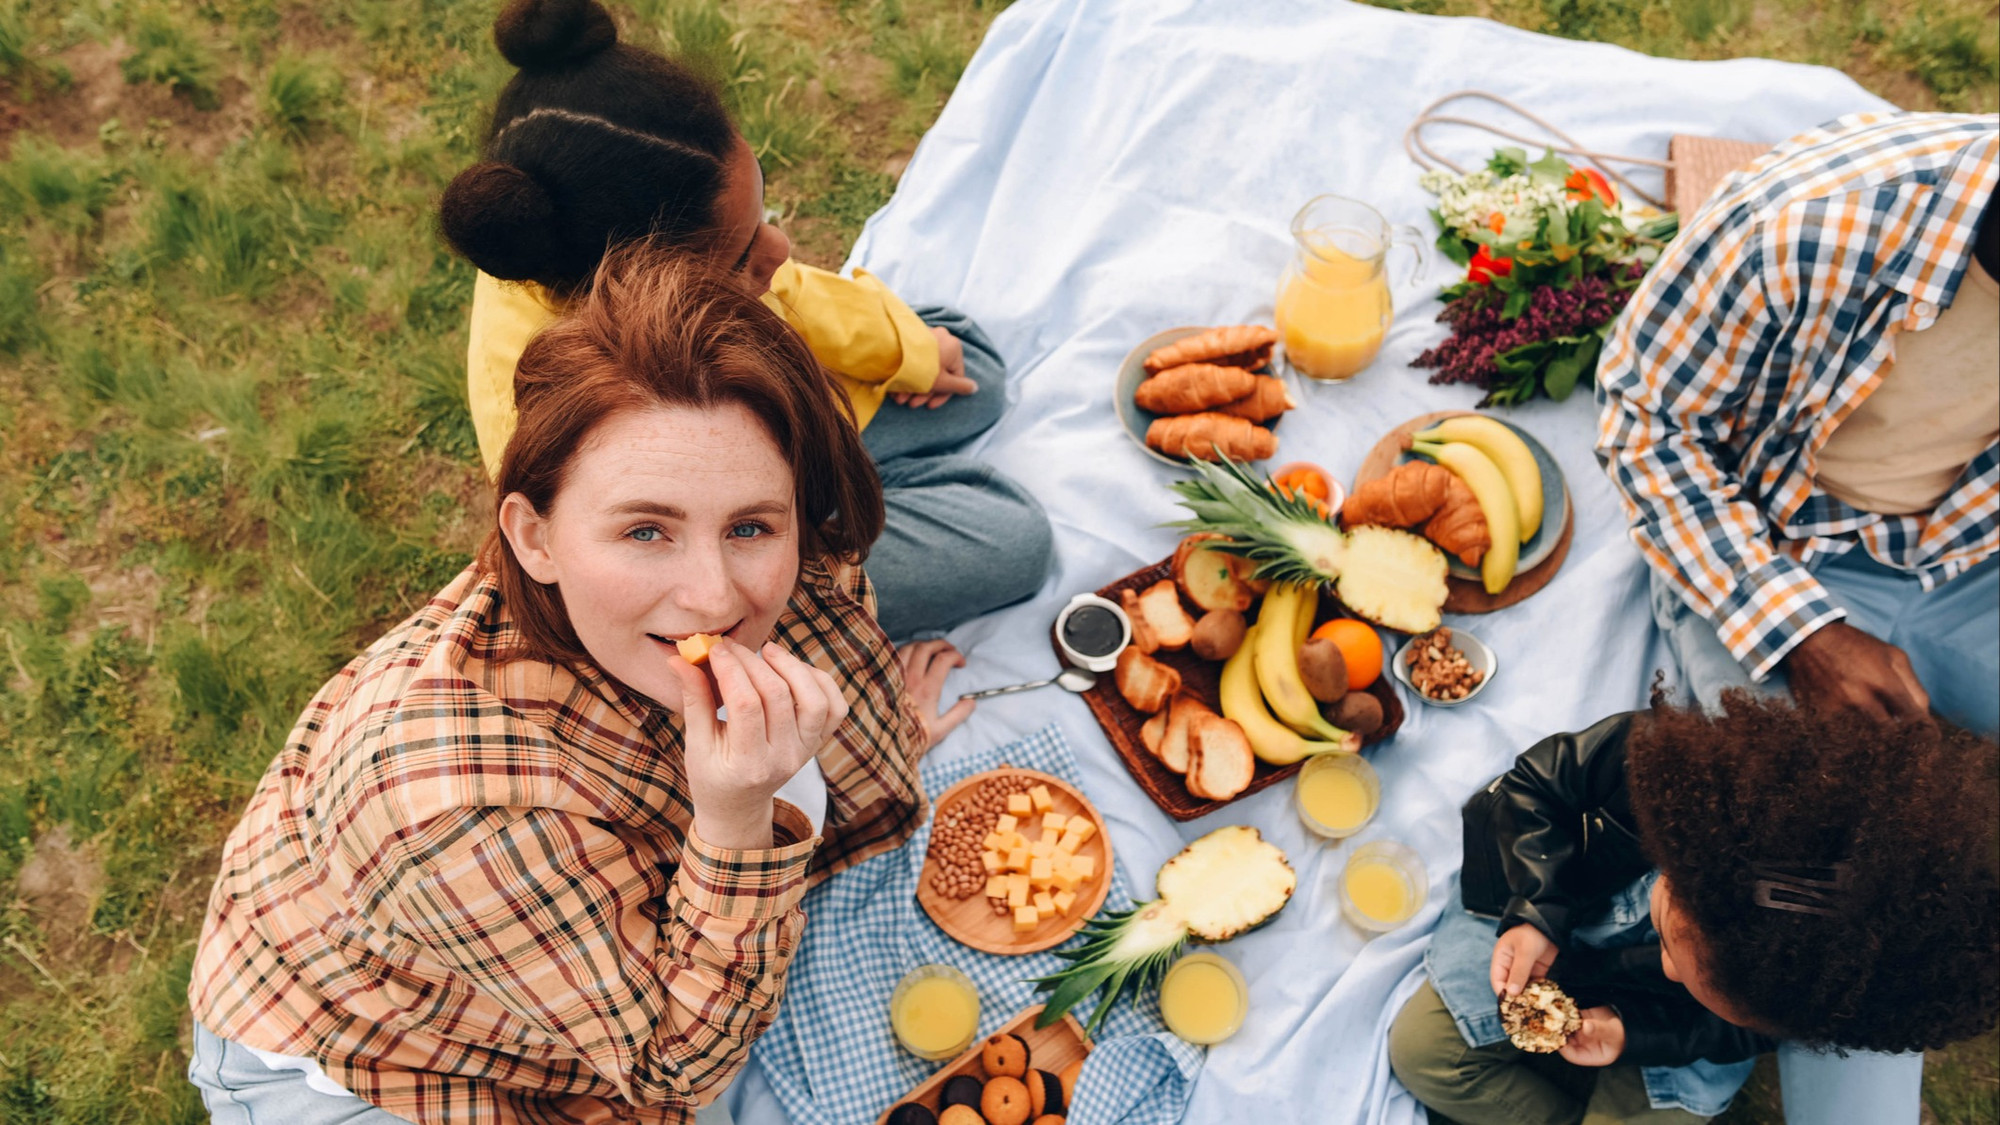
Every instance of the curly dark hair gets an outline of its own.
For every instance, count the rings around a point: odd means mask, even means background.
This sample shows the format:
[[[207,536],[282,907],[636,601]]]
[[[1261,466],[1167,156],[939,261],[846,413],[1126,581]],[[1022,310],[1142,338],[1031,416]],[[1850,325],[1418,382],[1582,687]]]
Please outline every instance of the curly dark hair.
[[[1815,712],[1740,691],[1725,693],[1719,715],[1671,705],[1660,697],[1634,725],[1628,740],[1627,783],[1643,846],[1696,930],[1705,970],[1713,984],[1764,1030],[1815,1046],[1898,1052],[1943,1046],[1994,1026],[2000,997],[2000,746],[1947,724],[1873,722],[1848,714]],[[1831,915],[1780,910],[1756,904],[1757,866],[1826,868],[1843,863],[1852,880]]]

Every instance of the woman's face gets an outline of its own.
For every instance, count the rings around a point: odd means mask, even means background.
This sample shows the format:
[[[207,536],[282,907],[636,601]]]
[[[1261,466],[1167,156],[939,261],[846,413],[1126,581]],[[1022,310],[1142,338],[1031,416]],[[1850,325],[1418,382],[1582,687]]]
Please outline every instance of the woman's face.
[[[699,632],[725,635],[754,651],[768,640],[798,581],[800,537],[792,471],[763,425],[745,406],[733,404],[713,409],[656,406],[617,413],[596,427],[573,458],[563,487],[547,513],[537,513],[521,493],[510,494],[501,504],[500,526],[529,577],[557,587],[582,647],[603,671],[673,710],[680,710],[679,686],[665,663],[675,641]]]
[[[791,256],[790,240],[778,227],[765,221],[764,181],[761,166],[749,144],[739,135],[725,169],[723,189],[716,205],[721,230],[713,252],[716,259],[750,279],[760,291],[767,290],[777,269]]]

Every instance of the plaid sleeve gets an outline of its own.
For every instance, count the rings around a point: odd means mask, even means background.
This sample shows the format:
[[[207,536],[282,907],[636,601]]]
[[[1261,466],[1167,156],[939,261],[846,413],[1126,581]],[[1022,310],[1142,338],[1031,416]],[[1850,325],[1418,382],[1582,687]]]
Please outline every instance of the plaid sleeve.
[[[1805,636],[1843,614],[1805,568],[1776,550],[1763,512],[1731,467],[1737,456],[1727,448],[1733,429],[1760,381],[1784,385],[1799,343],[1782,329],[1811,315],[1812,294],[1785,292],[1793,312],[1779,316],[1766,274],[1766,258],[1775,252],[1763,226],[1738,211],[1706,211],[1696,226],[1670,245],[1612,329],[1599,370],[1600,430],[1596,447],[1626,508],[1634,540],[1653,566],[1673,581],[1686,603],[1713,623],[1723,644],[1760,681]]]
[[[382,906],[400,929],[522,1025],[515,1032],[531,1040],[544,1035],[582,1060],[634,1105],[698,1105],[730,1081],[747,1058],[750,1045],[774,1017],[785,973],[803,928],[802,898],[812,841],[767,850],[733,851],[712,848],[689,835],[679,866],[669,871],[590,819],[547,808],[483,808],[432,819],[392,842],[392,851],[410,859],[384,872]]]

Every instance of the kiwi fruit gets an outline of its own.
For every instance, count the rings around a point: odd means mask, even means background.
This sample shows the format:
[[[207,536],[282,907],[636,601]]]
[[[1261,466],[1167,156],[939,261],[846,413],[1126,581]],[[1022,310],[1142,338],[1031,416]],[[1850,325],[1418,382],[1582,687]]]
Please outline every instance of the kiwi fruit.
[[[1327,717],[1335,726],[1366,737],[1382,727],[1385,718],[1381,701],[1365,690],[1347,693],[1338,703],[1327,708]]]
[[[1310,694],[1320,703],[1338,703],[1349,691],[1349,678],[1345,660],[1338,646],[1328,639],[1310,639],[1300,648],[1298,658],[1300,677]]]

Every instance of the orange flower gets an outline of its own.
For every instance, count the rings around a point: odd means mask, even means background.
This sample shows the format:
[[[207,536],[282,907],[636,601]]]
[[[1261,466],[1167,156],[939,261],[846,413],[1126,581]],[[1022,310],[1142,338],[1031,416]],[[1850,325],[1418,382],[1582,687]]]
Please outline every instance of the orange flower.
[[[1597,169],[1581,168],[1573,171],[1564,184],[1569,199],[1579,201],[1597,198],[1607,207],[1616,206],[1618,197],[1606,178]]]
[[[1501,233],[1505,225],[1505,214],[1500,211],[1493,211],[1486,220],[1486,226],[1495,234]]]

